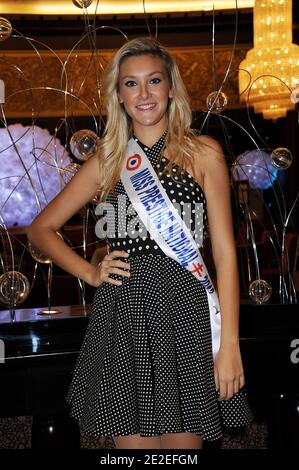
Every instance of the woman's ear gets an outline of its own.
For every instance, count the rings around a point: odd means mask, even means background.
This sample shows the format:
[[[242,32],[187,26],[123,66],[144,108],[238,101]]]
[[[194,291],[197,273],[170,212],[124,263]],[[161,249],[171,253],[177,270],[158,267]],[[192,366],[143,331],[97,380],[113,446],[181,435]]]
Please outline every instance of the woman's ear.
[[[118,99],[120,104],[124,103],[123,102],[123,100],[119,94],[118,95]]]
[[[173,98],[173,91],[174,90],[170,89],[169,94],[169,98]]]

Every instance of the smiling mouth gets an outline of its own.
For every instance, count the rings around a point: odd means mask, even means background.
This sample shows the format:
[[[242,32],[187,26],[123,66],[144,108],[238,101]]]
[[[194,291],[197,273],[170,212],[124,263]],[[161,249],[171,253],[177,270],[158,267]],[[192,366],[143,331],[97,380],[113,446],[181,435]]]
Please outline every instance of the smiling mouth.
[[[148,103],[150,104],[145,104],[137,106],[135,107],[139,110],[144,111],[152,110],[156,105],[155,103]]]

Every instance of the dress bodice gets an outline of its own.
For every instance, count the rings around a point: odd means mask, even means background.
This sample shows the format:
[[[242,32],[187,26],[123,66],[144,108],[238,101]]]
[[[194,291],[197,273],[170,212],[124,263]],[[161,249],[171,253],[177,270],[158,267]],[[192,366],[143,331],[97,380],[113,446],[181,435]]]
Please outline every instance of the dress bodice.
[[[165,144],[165,132],[156,143],[151,148],[147,147],[135,137],[134,137],[148,157],[164,188],[168,196],[189,228],[198,247],[203,255],[204,243],[208,227],[206,201],[204,193],[201,187],[190,173],[183,170],[178,177],[176,174],[179,168],[175,163],[171,168],[170,172],[162,173],[169,160],[161,154]],[[119,180],[116,185],[113,191],[108,193],[106,200],[110,207],[105,216],[108,228],[107,237],[109,252],[115,250],[126,250],[131,256],[136,256],[148,254],[165,256],[164,252],[158,246],[149,233],[137,214],[130,201],[121,180]]]

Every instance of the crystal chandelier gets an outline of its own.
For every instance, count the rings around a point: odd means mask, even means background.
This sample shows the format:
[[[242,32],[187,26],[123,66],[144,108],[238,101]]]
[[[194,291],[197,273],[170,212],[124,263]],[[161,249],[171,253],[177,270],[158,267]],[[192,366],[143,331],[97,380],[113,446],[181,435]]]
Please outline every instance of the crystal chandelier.
[[[286,116],[288,110],[293,109],[295,100],[291,91],[298,87],[299,81],[299,46],[292,43],[292,0],[256,0],[254,10],[254,48],[248,51],[246,57],[239,66],[239,90],[241,97],[241,101],[245,101],[254,107],[255,112],[262,113],[264,118],[274,120]]]

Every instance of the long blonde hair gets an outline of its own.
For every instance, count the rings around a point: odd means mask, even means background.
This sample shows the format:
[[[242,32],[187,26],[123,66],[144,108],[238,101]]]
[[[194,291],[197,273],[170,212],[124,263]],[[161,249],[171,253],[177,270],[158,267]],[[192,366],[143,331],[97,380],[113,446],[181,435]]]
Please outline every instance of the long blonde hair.
[[[138,38],[127,42],[116,52],[106,70],[104,80],[104,96],[106,96],[106,103],[107,119],[105,129],[98,152],[101,180],[99,191],[99,199],[104,200],[109,192],[113,190],[120,177],[121,168],[125,155],[127,144],[133,133],[131,119],[120,104],[118,95],[120,66],[126,58],[148,54],[161,58],[164,62],[170,87],[173,92],[173,97],[170,101],[167,111],[168,123],[168,131],[166,135],[165,146],[167,150],[167,157],[170,161],[163,171],[167,171],[169,166],[175,163],[179,166],[178,173],[187,166],[187,159],[192,166],[192,156],[196,145],[191,137],[195,134],[191,129],[192,113],[187,92],[174,59],[164,46],[152,38]]]

